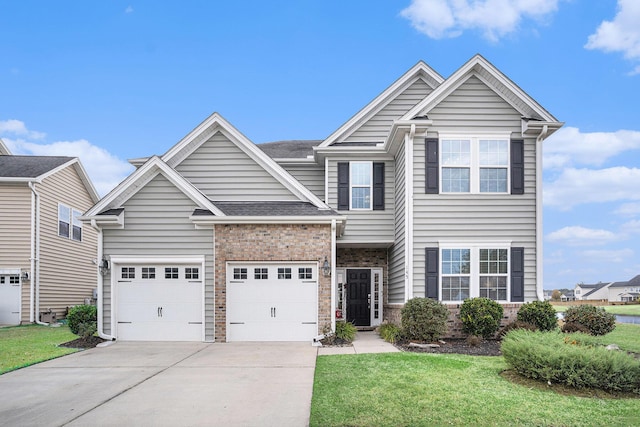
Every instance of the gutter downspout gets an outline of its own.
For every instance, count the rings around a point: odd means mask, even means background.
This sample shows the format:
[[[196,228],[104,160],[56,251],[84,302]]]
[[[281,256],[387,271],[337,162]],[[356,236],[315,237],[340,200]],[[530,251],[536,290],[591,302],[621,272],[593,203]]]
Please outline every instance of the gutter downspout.
[[[30,319],[33,315],[35,323],[40,325],[49,326],[49,323],[41,322],[39,319],[40,303],[40,266],[39,262],[40,248],[40,197],[37,191],[36,191],[34,182],[28,182],[33,195],[32,201],[33,199],[35,206],[34,216],[35,214],[35,220],[33,224],[34,229],[33,256],[31,262],[33,263],[31,289],[36,288],[30,304],[34,305],[34,310],[30,314]]]
[[[404,214],[405,243],[405,303],[413,297],[413,160],[413,146],[416,129],[415,124],[411,124],[410,132],[405,137],[405,210]]]
[[[537,297],[541,302],[544,298],[543,291],[543,204],[543,196],[542,192],[543,176],[543,148],[542,144],[548,133],[548,125],[545,124],[536,139],[536,284]]]
[[[96,269],[97,283],[97,330],[99,337],[108,340],[115,340],[113,336],[105,334],[103,328],[103,277],[99,268]],[[98,226],[95,219],[91,219],[91,225],[97,232],[97,249],[98,247],[97,255],[98,265],[101,261],[103,256],[103,233],[102,228]]]
[[[33,182],[29,182],[28,184],[31,191],[31,228],[30,232],[31,236],[30,241],[30,270],[31,278],[30,282],[29,311],[29,322],[34,324],[35,320],[34,312],[35,308],[34,300],[35,292],[35,267],[36,263],[35,254],[36,224],[36,198],[37,194],[33,186]]]
[[[336,296],[335,294],[337,289],[336,282],[336,262],[337,258],[336,249],[336,230],[337,228],[335,219],[332,219],[331,226],[331,275],[330,279],[331,299],[331,330],[335,332],[336,322]]]

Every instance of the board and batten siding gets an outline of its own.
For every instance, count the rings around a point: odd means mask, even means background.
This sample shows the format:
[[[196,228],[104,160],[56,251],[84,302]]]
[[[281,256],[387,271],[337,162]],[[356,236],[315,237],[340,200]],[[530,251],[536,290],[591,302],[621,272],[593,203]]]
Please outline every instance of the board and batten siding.
[[[338,245],[353,244],[361,244],[385,242],[393,242],[395,234],[395,166],[393,161],[385,161],[385,210],[343,210],[338,213],[347,216],[347,222],[344,233],[337,241]],[[328,166],[328,205],[337,210],[338,203],[337,186],[337,163],[344,161],[331,159]]]
[[[222,132],[217,132],[174,168],[194,185],[212,201],[245,201],[250,200],[273,201],[287,201],[299,200],[286,187],[266,171],[235,144]]]
[[[422,78],[418,78],[401,93],[378,111],[367,121],[345,139],[345,142],[381,142],[385,140],[394,121],[401,117],[422,100],[433,90]]]
[[[395,198],[395,231],[394,244],[390,250],[389,255],[389,274],[387,294],[388,303],[405,303],[405,196],[405,145],[403,143],[396,156],[396,172],[395,181],[396,185]]]
[[[25,271],[30,271],[31,231],[31,191],[25,183],[16,184],[2,183],[0,187],[0,231],[0,269],[21,269]],[[21,321],[29,321],[29,301],[30,283],[22,280],[21,295]]]
[[[87,224],[83,224],[81,241],[58,236],[58,203],[63,204],[84,214],[94,204],[74,166],[69,166],[45,178],[41,184],[35,184],[40,197],[40,254],[39,258],[40,272],[40,311],[46,311],[50,308],[55,312],[58,318],[63,318],[67,308],[86,303],[84,299],[92,297],[93,289],[97,289],[97,265],[93,262],[97,257],[97,231]],[[28,313],[23,312],[23,320],[28,320]]]
[[[290,174],[315,195],[322,200],[324,200],[325,194],[325,173],[323,165],[311,164],[281,164],[282,167],[290,173]]]
[[[425,296],[425,247],[438,247],[438,242],[449,240],[466,241],[486,241],[507,240],[512,242],[511,247],[525,247],[525,302],[537,299],[536,288],[536,144],[534,138],[525,138],[524,152],[525,156],[525,195],[459,194],[425,194],[425,138],[414,138],[414,203],[413,288],[415,296]],[[438,137],[438,132],[505,132],[521,139],[521,114],[477,78],[472,76],[443,101],[427,113],[434,124],[429,130],[429,137]]]
[[[205,341],[214,340],[214,283],[213,260],[213,233],[211,229],[196,229],[189,217],[198,206],[160,173],[141,189],[124,204],[125,227],[121,229],[104,229],[103,234],[105,256],[148,256],[169,257],[175,255],[205,256]],[[104,276],[104,303],[103,321],[105,333],[111,334],[111,271],[109,275]]]

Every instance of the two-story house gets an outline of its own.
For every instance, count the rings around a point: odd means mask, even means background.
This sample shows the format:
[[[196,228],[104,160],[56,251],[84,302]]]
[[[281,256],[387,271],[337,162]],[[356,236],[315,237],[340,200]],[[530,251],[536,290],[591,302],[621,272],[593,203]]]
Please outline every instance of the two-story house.
[[[500,301],[509,316],[524,302],[542,299],[542,142],[563,125],[482,56],[476,55],[446,79],[420,61],[334,132],[322,141],[285,141],[255,145],[216,112],[163,155],[133,160],[136,171],[86,213],[82,220],[97,228],[102,274],[98,284],[99,330],[103,337],[122,339],[227,341],[310,340],[343,318],[359,326],[374,326],[386,319],[397,321],[401,307],[412,297],[431,297],[449,305],[453,312],[465,298],[481,296]]]
[[[78,158],[55,156],[28,156],[12,155],[0,139],[0,324],[13,325],[63,318],[68,307],[85,303],[85,299],[92,299],[96,287],[97,235],[95,230],[84,225],[79,219],[81,215],[98,201],[99,197]],[[47,312],[47,319],[40,319],[43,312]]]

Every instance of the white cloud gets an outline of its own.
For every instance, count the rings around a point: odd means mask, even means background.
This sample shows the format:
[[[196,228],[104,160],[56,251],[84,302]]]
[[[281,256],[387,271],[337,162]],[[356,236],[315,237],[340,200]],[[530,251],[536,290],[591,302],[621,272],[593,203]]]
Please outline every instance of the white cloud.
[[[15,120],[0,121],[0,137],[4,134],[14,134],[23,135],[28,139],[22,138],[15,139],[3,137],[3,140],[13,155],[19,155],[61,156],[78,157],[86,170],[99,194],[104,195],[113,188],[129,174],[133,168],[129,163],[118,158],[103,148],[93,145],[88,140],[66,141],[61,141],[50,143],[37,143],[30,140],[35,135],[44,137],[45,133],[29,131],[22,121]]]
[[[590,261],[607,264],[610,263],[624,263],[629,261],[633,259],[634,255],[634,250],[627,248],[626,249],[610,250],[586,250],[581,252],[582,257]]]
[[[620,205],[614,212],[616,214],[622,216],[630,217],[634,217],[640,215],[640,202],[636,203],[625,203]]]
[[[601,132],[583,133],[576,127],[567,127],[559,130],[544,143],[544,169],[557,169],[569,166],[599,166],[612,157],[628,150],[640,150],[640,131],[622,130],[614,132]]]
[[[618,0],[617,13],[613,21],[603,21],[598,28],[595,33],[589,36],[585,48],[590,49],[601,50],[605,52],[622,52],[625,58],[634,61],[640,61],[640,25],[637,24],[640,20],[640,2],[637,0]],[[640,65],[635,68],[634,73],[640,73]]]
[[[130,5],[125,9],[125,13],[128,14],[133,13],[134,11],[133,7]]]
[[[621,231],[627,236],[634,234],[640,234],[640,220],[633,220],[626,223],[621,226]]]
[[[495,42],[501,37],[518,30],[520,23],[525,19],[543,20],[556,10],[560,0],[412,0],[411,5],[401,11],[401,16],[411,21],[411,25],[419,31],[434,39],[458,37],[465,30],[480,30],[485,38]]]
[[[614,233],[607,230],[597,229],[591,229],[579,226],[567,226],[551,233],[547,234],[547,241],[554,242],[573,246],[582,245],[598,245],[612,242],[613,241],[619,240],[618,236]]]
[[[545,183],[543,198],[545,205],[559,208],[563,210],[568,210],[577,205],[589,203],[598,203],[620,201],[633,201],[640,200],[640,193],[637,188],[640,181],[640,169],[621,166],[597,170],[569,168],[564,169],[554,182]]]

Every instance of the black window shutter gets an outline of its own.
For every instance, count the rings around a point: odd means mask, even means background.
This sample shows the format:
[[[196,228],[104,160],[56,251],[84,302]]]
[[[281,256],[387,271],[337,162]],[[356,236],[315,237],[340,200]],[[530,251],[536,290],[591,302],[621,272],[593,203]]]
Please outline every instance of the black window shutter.
[[[425,145],[425,194],[439,194],[439,142],[438,138],[425,138]]]
[[[426,248],[425,271],[425,296],[428,298],[438,299],[438,293],[439,259],[439,250],[436,246],[432,248]]]
[[[511,302],[524,302],[524,247],[513,247],[511,250]]]
[[[385,172],[384,174],[385,167],[385,163],[373,163],[373,210],[384,210],[385,208],[384,204],[385,190]]]
[[[511,140],[511,194],[524,194],[524,140]]]
[[[349,210],[349,162],[339,162],[338,165],[338,210]]]

